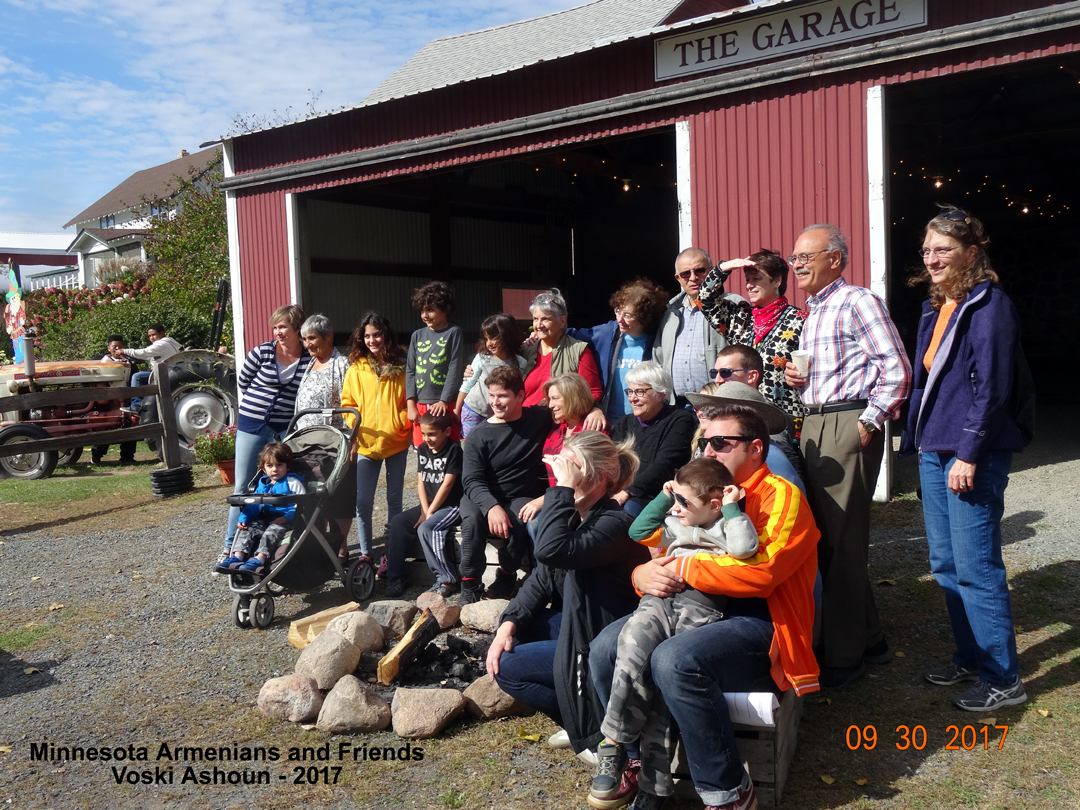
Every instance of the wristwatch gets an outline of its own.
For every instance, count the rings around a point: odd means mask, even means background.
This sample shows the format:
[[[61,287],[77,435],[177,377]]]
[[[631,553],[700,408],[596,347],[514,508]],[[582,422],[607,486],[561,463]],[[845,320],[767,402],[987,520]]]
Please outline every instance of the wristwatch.
[[[872,422],[867,420],[859,420],[859,423],[867,433],[874,433],[880,429]]]

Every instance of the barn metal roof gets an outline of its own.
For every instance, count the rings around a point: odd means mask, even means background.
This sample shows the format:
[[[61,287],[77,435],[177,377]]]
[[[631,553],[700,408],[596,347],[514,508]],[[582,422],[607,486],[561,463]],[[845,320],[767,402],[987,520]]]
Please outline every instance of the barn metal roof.
[[[365,98],[363,104],[367,105],[520,68],[537,62],[554,59],[594,48],[609,41],[658,27],[681,4],[681,0],[595,0],[584,5],[543,16],[478,31],[432,40]]]

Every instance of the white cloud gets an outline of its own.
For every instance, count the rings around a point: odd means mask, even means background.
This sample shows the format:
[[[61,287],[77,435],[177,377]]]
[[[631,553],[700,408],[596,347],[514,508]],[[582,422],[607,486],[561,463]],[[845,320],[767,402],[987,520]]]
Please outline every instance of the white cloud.
[[[0,152],[13,194],[0,199],[0,230],[32,226],[35,231],[54,230],[133,172],[172,159],[182,147],[194,152],[200,142],[227,134],[236,115],[258,116],[290,109],[290,117],[303,117],[312,98],[319,113],[355,105],[430,39],[524,19],[575,5],[574,0],[404,0],[400,2],[309,0],[189,0],[183,4],[164,0],[0,0],[0,14],[15,31],[0,43]]]

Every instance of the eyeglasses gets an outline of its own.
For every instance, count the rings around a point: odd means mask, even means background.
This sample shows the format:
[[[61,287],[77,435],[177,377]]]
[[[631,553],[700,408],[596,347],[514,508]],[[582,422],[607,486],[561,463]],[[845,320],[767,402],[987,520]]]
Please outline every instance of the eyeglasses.
[[[750,371],[754,369],[743,368],[733,369],[725,368],[715,369],[709,369],[709,375],[711,379],[716,379],[717,375],[724,380],[729,380],[736,372]]]
[[[813,252],[794,254],[787,257],[786,260],[789,265],[795,265],[796,263],[800,263],[804,265],[808,264],[813,257],[819,254],[832,251],[829,249],[826,249]]]
[[[963,212],[954,210],[939,214],[935,219],[942,218],[954,222],[962,222],[970,225],[971,219],[968,215]]]
[[[958,246],[952,247],[923,248],[918,250],[918,254],[921,258],[925,259],[932,253],[936,258],[940,259],[945,258],[948,254],[960,248]]]
[[[680,507],[685,510],[690,508],[690,501],[686,498],[680,494],[672,490],[671,494]]]
[[[726,449],[731,449],[739,442],[753,442],[752,438],[736,436],[715,436],[707,438],[703,437],[698,440],[697,449],[703,453],[707,446],[711,446],[715,452],[722,452]]]
[[[676,273],[677,277],[685,282],[690,280],[691,277],[706,277],[712,268],[694,268],[687,271]]]
[[[641,398],[654,389],[650,387],[647,388],[640,388],[634,389],[628,388],[624,389],[624,394],[629,398]]]
[[[627,322],[631,322],[637,320],[637,316],[634,312],[621,308],[615,308],[614,311],[616,318],[621,318]]]

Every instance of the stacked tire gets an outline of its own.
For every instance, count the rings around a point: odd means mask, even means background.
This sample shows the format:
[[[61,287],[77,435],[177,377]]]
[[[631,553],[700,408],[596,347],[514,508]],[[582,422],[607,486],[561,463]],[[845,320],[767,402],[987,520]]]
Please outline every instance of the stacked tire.
[[[150,475],[152,484],[152,490],[155,497],[165,497],[184,493],[190,491],[194,488],[194,477],[192,469],[189,465],[182,465],[175,468],[151,471]]]

